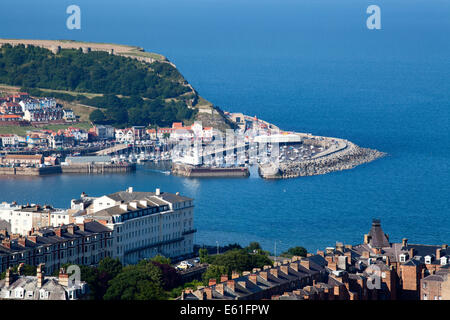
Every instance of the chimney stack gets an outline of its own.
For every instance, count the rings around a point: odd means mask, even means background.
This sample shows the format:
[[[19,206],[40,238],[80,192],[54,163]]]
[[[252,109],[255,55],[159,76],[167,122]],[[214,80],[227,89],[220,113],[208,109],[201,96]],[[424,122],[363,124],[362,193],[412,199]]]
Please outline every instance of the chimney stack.
[[[310,269],[310,261],[308,260],[302,260],[301,259],[300,264],[307,269]]]
[[[259,273],[260,277],[264,279],[266,282],[268,279],[268,273],[267,271],[263,271]]]
[[[211,300],[212,298],[212,288],[205,288],[204,291],[206,295],[206,298],[207,300]]]
[[[407,247],[408,238],[407,240],[407,238],[403,238],[402,241],[402,246],[403,248]]]
[[[26,238],[24,237],[19,237],[18,240],[18,244],[23,247],[26,247]]]
[[[278,269],[274,268],[276,269],[270,269],[270,275],[271,273],[274,277],[278,278],[279,276]]]
[[[249,280],[250,281],[255,284],[257,284],[257,275],[255,274],[251,274],[248,276]]]
[[[224,284],[222,283],[218,284],[215,287],[215,289],[219,294],[224,295]]]
[[[220,282],[223,282],[228,281],[228,275],[221,275]]]
[[[288,266],[290,266],[290,268],[298,272],[299,267],[298,269],[298,263],[292,263]]]
[[[436,251],[436,258],[438,261],[441,257],[441,252],[442,248],[437,248]]]
[[[69,276],[64,268],[60,268],[59,273],[59,284],[63,286],[68,287],[69,285]]]
[[[208,287],[209,286],[217,285],[215,284],[217,283],[216,279],[209,279]]]
[[[10,267],[6,270],[5,285],[6,289],[8,287],[12,284],[13,280],[12,278],[13,276],[11,267]]]
[[[228,280],[227,283],[227,287],[233,292],[235,292],[235,281],[233,280]]]
[[[365,234],[364,237],[364,244],[369,244],[370,240],[371,240],[371,236],[369,234]]]
[[[41,288],[43,284],[45,279],[44,274],[44,268],[45,264],[44,263],[40,263],[37,269],[37,287],[40,288]]]
[[[72,225],[68,225],[67,227],[67,231],[68,233],[73,235],[75,230],[74,229],[74,225],[70,224]]]
[[[287,265],[283,265],[280,267],[280,271],[287,275],[289,275],[289,267]]]
[[[54,229],[55,234],[59,237],[63,236],[62,235],[62,229],[59,227],[58,227]]]

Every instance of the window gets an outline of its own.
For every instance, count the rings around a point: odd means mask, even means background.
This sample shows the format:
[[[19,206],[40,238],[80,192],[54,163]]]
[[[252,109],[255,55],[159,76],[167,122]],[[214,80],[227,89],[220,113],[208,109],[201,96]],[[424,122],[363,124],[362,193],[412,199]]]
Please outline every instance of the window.
[[[423,296],[423,300],[428,300],[428,298],[427,294],[424,294]]]
[[[423,288],[426,289],[427,287],[427,283],[425,282],[423,282]]]

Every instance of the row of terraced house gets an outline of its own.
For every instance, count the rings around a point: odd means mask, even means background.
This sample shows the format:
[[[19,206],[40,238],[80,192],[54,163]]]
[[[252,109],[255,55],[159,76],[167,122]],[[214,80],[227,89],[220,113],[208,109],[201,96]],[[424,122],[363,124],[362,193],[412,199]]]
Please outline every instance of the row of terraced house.
[[[76,117],[71,109],[64,109],[61,105],[56,102],[56,99],[47,97],[41,98],[35,98],[30,96],[26,93],[16,93],[18,94],[8,95],[4,97],[0,97],[0,123],[9,122],[18,122],[26,121],[31,123],[48,122],[71,122],[76,120]]]
[[[256,300],[263,299],[286,300],[417,300],[450,300],[450,250],[447,245],[432,245],[410,244],[406,238],[400,243],[391,243],[387,234],[383,232],[379,220],[374,220],[370,232],[364,236],[364,242],[355,246],[338,243],[334,246],[303,257],[294,257],[260,269],[254,269],[241,274],[233,273],[230,280],[226,274],[218,282],[212,278],[208,286],[194,290],[188,289],[183,292],[180,299],[185,300]]]

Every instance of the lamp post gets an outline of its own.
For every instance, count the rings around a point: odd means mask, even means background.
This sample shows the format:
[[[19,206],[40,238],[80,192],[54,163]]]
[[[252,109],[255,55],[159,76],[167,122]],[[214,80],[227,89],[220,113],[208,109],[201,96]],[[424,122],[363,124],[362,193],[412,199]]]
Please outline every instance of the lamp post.
[[[217,247],[217,254],[219,254],[219,243],[220,242],[216,241]]]
[[[277,260],[277,242],[282,243],[282,241],[276,240],[275,239],[274,246],[274,261],[276,264]]]

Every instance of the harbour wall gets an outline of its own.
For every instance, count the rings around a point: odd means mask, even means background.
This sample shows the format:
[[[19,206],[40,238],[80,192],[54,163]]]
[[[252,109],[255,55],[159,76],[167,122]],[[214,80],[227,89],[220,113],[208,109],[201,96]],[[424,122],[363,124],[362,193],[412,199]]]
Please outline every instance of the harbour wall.
[[[347,147],[330,155],[314,159],[303,161],[297,161],[280,164],[277,171],[271,170],[259,170],[261,177],[268,179],[272,179],[293,178],[303,176],[309,176],[325,174],[331,172],[351,169],[359,165],[373,161],[386,155],[385,153],[372,149],[366,148],[362,148],[346,140]]]
[[[32,176],[38,176],[56,174],[92,174],[115,173],[124,173],[131,172],[136,170],[136,164],[104,164],[106,165],[98,164],[84,164],[82,165],[52,166],[39,168],[9,167],[0,167],[0,175]]]
[[[62,173],[68,173],[66,174],[77,173],[95,174],[112,173],[123,173],[132,172],[136,170],[136,164],[73,164],[61,166]]]
[[[250,174],[248,168],[244,167],[224,168],[202,167],[196,167],[188,165],[175,163],[172,166],[171,174],[176,175],[190,177],[248,177]]]
[[[50,167],[36,168],[12,167],[0,167],[0,175],[9,175],[30,176],[38,176],[43,175],[60,174],[61,172],[61,167],[59,166],[52,166]]]

